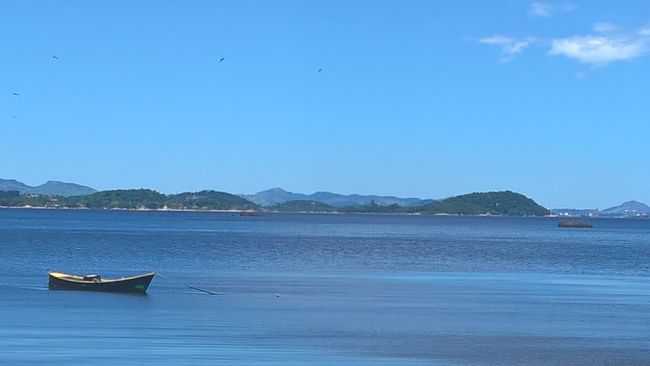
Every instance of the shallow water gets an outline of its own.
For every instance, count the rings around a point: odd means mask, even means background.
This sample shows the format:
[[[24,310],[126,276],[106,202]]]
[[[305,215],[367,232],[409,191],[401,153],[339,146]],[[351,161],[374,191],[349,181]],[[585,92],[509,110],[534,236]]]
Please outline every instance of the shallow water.
[[[255,217],[209,213],[13,210],[0,210],[0,365],[101,365],[336,365],[650,365],[650,220],[594,220],[594,230],[561,230],[553,219],[337,215],[266,215]],[[147,271],[158,271],[147,296],[55,291],[47,291],[47,270],[123,275]],[[220,293],[214,297],[188,288],[187,284]]]

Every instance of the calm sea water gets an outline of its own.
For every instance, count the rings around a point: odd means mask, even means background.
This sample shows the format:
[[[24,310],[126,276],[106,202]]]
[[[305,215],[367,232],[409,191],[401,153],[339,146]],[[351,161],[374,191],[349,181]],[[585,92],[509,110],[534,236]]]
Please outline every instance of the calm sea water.
[[[650,220],[595,220],[593,230],[561,230],[552,218],[494,218],[349,215],[266,215],[254,217],[214,213],[62,211],[0,209],[0,365],[650,365]],[[57,291],[47,291],[47,270],[120,276],[148,271],[158,271],[147,296]],[[212,296],[190,289],[187,284],[220,293]]]

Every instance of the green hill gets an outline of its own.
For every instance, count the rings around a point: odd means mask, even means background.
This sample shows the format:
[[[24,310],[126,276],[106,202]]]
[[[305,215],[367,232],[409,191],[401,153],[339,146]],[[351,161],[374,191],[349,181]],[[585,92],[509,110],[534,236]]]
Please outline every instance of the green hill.
[[[193,193],[187,192],[168,196],[166,203],[167,207],[171,209],[198,209],[221,210],[247,210],[258,209],[257,205],[241,197],[223,192],[207,190]]]
[[[150,189],[130,189],[97,192],[89,195],[69,197],[24,194],[14,190],[0,193],[0,206],[19,207],[29,206],[36,207],[61,207],[103,209],[164,209],[223,210],[257,210],[260,206],[239,196],[223,192],[213,191],[189,192],[169,195],[165,195]],[[361,213],[401,213],[479,215],[486,214],[510,216],[542,216],[548,214],[548,210],[522,194],[507,191],[497,192],[473,193],[448,198],[413,207],[406,207],[395,204],[387,205],[378,204],[372,200],[370,204],[338,208],[316,200],[293,200],[270,207],[272,211],[287,212],[338,212]]]
[[[7,207],[56,207],[63,198],[61,197],[56,197],[31,194],[22,194],[18,191],[0,191],[0,206]]]
[[[513,216],[542,216],[550,213],[547,209],[541,206],[531,199],[521,194],[509,191],[496,192],[474,193],[453,197],[438,201],[416,208],[416,212],[432,214],[450,214],[473,215],[487,214]]]
[[[115,209],[113,208],[132,209],[144,208],[151,209],[158,209],[164,207],[166,196],[153,190],[147,189],[130,189],[128,190],[114,190],[97,192],[89,195],[71,197],[63,201],[64,205],[74,207],[84,207],[97,209],[104,208]]]
[[[389,205],[381,205],[373,201],[369,204],[337,208],[318,201],[310,200],[295,200],[272,206],[271,210],[285,212],[331,212],[335,211],[353,213],[409,213],[432,214],[477,215],[485,214],[511,216],[542,216],[548,214],[548,210],[529,198],[521,194],[508,191],[497,192],[474,193],[452,197],[415,207],[406,207],[395,204]]]
[[[521,194],[508,191],[497,192],[474,193],[452,197],[423,205],[412,207],[406,207],[395,204],[389,205],[382,205],[375,202],[365,205],[350,206],[342,208],[336,208],[318,201],[308,200],[295,200],[273,206],[272,210],[286,212],[330,212],[335,211],[353,213],[409,213],[432,214],[475,215],[485,214],[511,216],[542,216],[548,214],[548,210],[529,198]]]
[[[119,190],[103,191],[88,195],[60,199],[60,205],[66,207],[83,207],[95,209],[160,209],[164,208],[175,209],[220,210],[248,210],[258,208],[255,204],[238,196],[222,192],[212,191],[191,192],[169,195],[165,195],[150,189],[130,189],[128,190]]]
[[[336,208],[327,204],[321,202],[310,200],[293,200],[269,207],[272,211],[287,212],[333,212],[337,210]]]

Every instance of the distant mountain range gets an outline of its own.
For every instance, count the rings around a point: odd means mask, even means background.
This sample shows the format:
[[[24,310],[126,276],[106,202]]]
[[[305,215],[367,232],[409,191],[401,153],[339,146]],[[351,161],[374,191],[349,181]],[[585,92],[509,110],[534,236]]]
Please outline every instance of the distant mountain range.
[[[341,207],[337,207],[313,200],[295,200],[286,202],[269,207],[270,211],[289,212],[338,212],[361,213],[392,213],[417,214],[479,215],[528,216],[544,216],[550,212],[531,199],[521,194],[508,191],[500,192],[488,192],[474,193],[451,197],[441,200],[434,200],[419,206],[382,205],[372,202],[366,205],[361,205]]]
[[[650,206],[637,201],[629,201],[620,205],[603,210],[593,209],[553,209],[551,213],[563,216],[583,216],[596,217],[600,216],[605,217],[645,217],[650,216]]]
[[[52,195],[21,193],[15,188],[22,188],[12,182],[12,186],[6,185],[9,191],[0,190],[0,207],[101,209],[160,210],[251,210],[263,212],[311,212],[397,214],[490,215],[519,216],[544,216],[549,211],[524,195],[510,191],[475,193],[452,197],[442,200],[420,200],[423,204],[412,206],[403,206],[396,203],[388,204],[380,204],[372,199],[366,204],[352,204],[348,206],[338,207],[314,200],[293,200],[267,207],[262,207],[242,197],[224,192],[211,191],[189,192],[168,195],[149,189],[133,189],[102,191],[89,194],[64,197],[60,195]],[[381,198],[381,196],[366,196]]]
[[[403,198],[391,196],[367,195],[362,195],[356,194],[346,195],[328,192],[318,192],[310,194],[295,193],[286,191],[281,188],[274,188],[253,194],[243,194],[242,197],[259,205],[265,207],[270,207],[292,201],[310,201],[319,202],[334,207],[344,207],[369,205],[373,203],[381,206],[397,205],[405,207],[411,207],[424,205],[432,202],[433,200],[414,198]]]
[[[282,212],[321,212],[378,213],[427,214],[472,215],[533,216],[544,216],[550,212],[531,199],[521,194],[508,191],[490,192],[474,193],[432,201],[419,206],[382,205],[372,202],[366,205],[361,205],[341,207],[337,207],[313,200],[295,200],[282,203],[269,207],[268,210]]]
[[[223,192],[207,191],[166,195],[150,190],[121,190],[100,192],[90,187],[73,183],[50,181],[38,186],[30,186],[14,179],[0,179],[0,206],[21,207],[26,206],[109,208],[135,208],[142,207],[154,209],[164,207],[172,209],[253,209],[288,212],[354,212],[452,214],[543,215],[549,212],[528,197],[510,191],[498,192],[473,193],[439,200],[390,196],[351,194],[347,195],[328,192],[319,192],[308,194],[289,192],[278,187],[253,194],[234,195]],[[551,213],[562,216],[617,217],[650,217],[650,206],[637,201],[629,201],[620,205],[603,210],[593,209],[554,209]],[[56,197],[67,197],[58,201]],[[37,195],[42,197],[31,197],[27,195]]]
[[[96,192],[96,190],[90,187],[76,184],[57,181],[50,181],[38,186],[31,186],[15,180],[0,179],[0,191],[17,191],[22,194],[35,194],[53,196],[63,196],[65,197],[87,195]]]

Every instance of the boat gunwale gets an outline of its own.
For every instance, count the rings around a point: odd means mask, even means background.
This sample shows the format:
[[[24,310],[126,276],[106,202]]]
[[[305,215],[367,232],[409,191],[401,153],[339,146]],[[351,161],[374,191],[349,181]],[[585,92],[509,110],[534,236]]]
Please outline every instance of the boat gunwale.
[[[149,272],[144,274],[131,276],[127,277],[106,279],[101,278],[99,281],[88,280],[84,280],[82,276],[74,275],[67,274],[62,272],[48,272],[48,275],[58,280],[77,283],[90,284],[99,284],[121,282],[133,280],[142,278],[147,277],[151,277],[155,276],[156,272]]]

